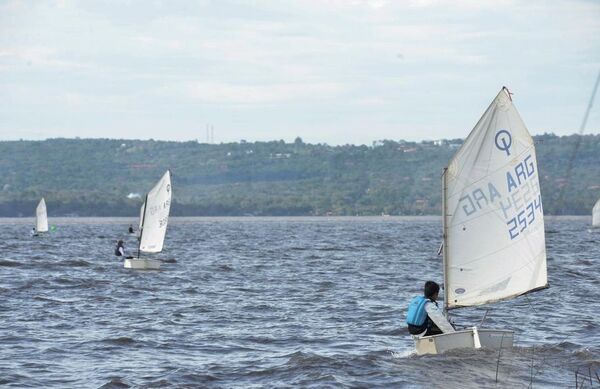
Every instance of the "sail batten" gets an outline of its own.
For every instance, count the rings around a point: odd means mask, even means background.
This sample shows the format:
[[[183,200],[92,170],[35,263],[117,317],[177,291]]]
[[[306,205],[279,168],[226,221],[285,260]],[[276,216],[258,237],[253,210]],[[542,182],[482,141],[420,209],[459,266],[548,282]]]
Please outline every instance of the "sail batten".
[[[485,304],[508,299],[545,287],[547,283],[545,242],[543,213],[534,143],[511,100],[507,90],[503,88],[486,110],[444,172],[444,239],[446,248],[444,252],[444,291],[447,309]]]
[[[140,210],[140,234],[139,251],[149,253],[156,253],[162,251],[165,236],[168,222],[172,195],[170,173],[168,170],[147,195],[145,201]]]
[[[38,204],[36,208],[36,232],[48,232],[48,226],[47,209],[44,197],[42,198]]]

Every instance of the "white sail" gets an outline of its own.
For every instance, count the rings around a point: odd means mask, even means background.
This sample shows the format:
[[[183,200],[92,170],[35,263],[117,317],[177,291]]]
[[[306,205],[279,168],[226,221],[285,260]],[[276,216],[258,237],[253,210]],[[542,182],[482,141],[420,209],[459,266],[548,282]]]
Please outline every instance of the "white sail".
[[[138,229],[138,237],[140,236],[142,228],[142,224],[145,210],[145,207],[146,203],[144,202],[141,207],[140,209],[140,213]]]
[[[592,226],[595,227],[600,227],[600,198],[596,203],[593,208],[592,215]]]
[[[512,102],[507,89],[503,88],[490,105],[451,161],[444,175],[444,229],[445,236],[444,259],[445,297],[448,308],[477,305],[510,298],[547,285],[546,253],[543,214],[534,142]]]
[[[37,232],[48,232],[48,223],[46,203],[43,197],[38,204],[36,210],[36,228]]]
[[[140,251],[155,253],[162,250],[168,222],[172,194],[170,174],[168,170],[159,181],[146,196],[146,200],[142,209],[142,222],[140,230]]]

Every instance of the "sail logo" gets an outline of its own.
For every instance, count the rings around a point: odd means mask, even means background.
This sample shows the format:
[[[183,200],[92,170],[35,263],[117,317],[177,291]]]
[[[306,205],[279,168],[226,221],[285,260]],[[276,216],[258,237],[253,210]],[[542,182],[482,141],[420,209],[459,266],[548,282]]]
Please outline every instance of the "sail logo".
[[[506,152],[507,156],[510,156],[510,148],[512,145],[512,137],[510,133],[506,130],[501,130],[496,133],[495,138],[495,144],[498,149]]]

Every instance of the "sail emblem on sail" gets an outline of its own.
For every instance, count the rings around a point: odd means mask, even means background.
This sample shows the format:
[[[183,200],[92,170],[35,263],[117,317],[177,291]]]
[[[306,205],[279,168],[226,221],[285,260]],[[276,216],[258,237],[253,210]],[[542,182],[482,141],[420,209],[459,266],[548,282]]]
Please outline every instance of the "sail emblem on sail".
[[[510,156],[510,148],[512,144],[512,137],[508,131],[506,130],[499,130],[496,134],[495,139],[495,143],[497,148],[506,152],[507,156]]]

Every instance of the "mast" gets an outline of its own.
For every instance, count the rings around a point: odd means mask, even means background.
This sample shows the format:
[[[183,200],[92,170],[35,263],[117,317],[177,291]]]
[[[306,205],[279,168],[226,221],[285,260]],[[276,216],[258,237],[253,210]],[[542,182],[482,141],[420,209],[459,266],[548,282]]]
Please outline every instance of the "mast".
[[[138,242],[138,252],[137,256],[139,260],[140,257],[140,250],[143,232],[144,226],[144,224],[147,208],[148,194],[147,194],[144,201],[144,213],[143,213],[141,225],[140,234]]]
[[[442,180],[442,211],[443,213],[442,218],[443,240],[442,252],[443,258],[443,267],[444,299],[444,304],[443,311],[445,316],[448,316],[448,283],[447,260],[448,253],[447,224],[447,173],[448,169],[447,167],[443,169]]]

